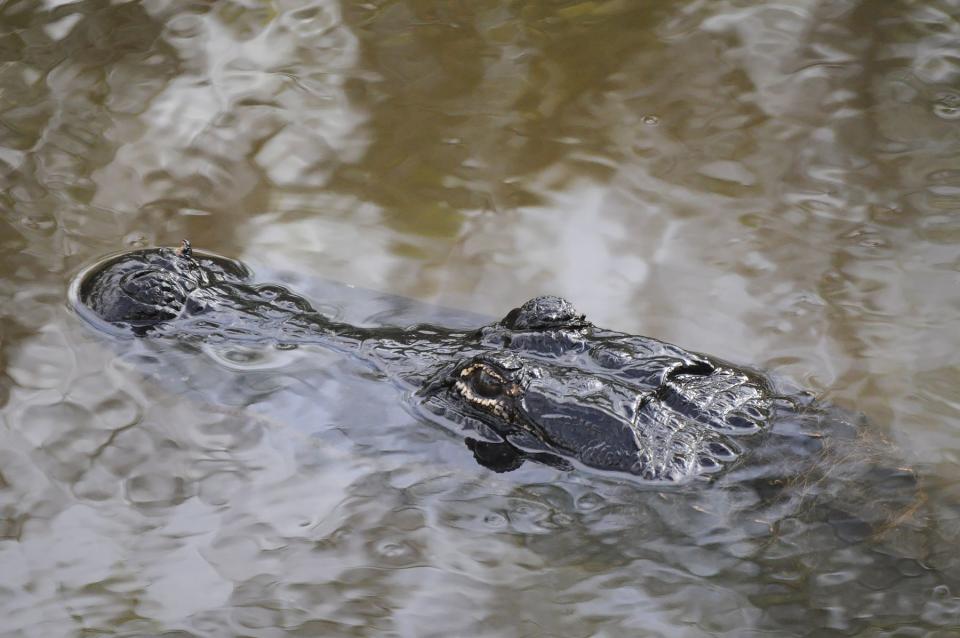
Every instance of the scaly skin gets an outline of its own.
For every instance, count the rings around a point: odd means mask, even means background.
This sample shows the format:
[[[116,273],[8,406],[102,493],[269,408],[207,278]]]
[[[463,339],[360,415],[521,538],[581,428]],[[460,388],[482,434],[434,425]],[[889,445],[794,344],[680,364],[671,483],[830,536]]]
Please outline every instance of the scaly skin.
[[[164,248],[132,251],[103,261],[81,274],[74,286],[77,309],[97,326],[115,333],[158,338],[322,345],[358,355],[398,383],[414,390],[414,410],[431,420],[473,429],[469,445],[480,462],[499,471],[511,470],[528,458],[565,468],[580,464],[596,469],[628,473],[649,481],[682,481],[713,476],[739,463],[745,451],[761,439],[783,404],[762,375],[649,338],[605,330],[592,325],[566,301],[557,297],[538,297],[511,311],[501,320],[471,332],[429,325],[400,328],[363,328],[333,321],[316,311],[306,299],[278,285],[253,285],[249,270],[239,262],[207,254],[195,254],[186,241],[179,250]]]

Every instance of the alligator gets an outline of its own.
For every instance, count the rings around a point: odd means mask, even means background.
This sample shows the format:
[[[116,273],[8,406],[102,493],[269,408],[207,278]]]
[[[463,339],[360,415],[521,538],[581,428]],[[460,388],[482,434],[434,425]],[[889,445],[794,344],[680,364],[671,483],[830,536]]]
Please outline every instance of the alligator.
[[[357,355],[407,391],[411,410],[431,421],[468,431],[467,444],[479,462],[499,472],[515,469],[528,459],[563,469],[584,468],[630,475],[642,481],[679,483],[714,479],[756,455],[776,423],[787,423],[806,404],[803,396],[781,394],[766,374],[654,339],[603,329],[592,324],[566,300],[555,296],[539,296],[508,312],[501,320],[470,330],[423,324],[401,327],[363,327],[340,322],[316,310],[307,299],[280,285],[254,283],[252,273],[242,262],[193,249],[186,240],[181,247],[138,249],[103,259],[78,275],[70,293],[78,313],[98,328],[118,336],[163,338],[187,341],[271,344],[281,347],[317,345]],[[780,426],[792,448],[816,447],[819,434],[791,432],[788,425]]]

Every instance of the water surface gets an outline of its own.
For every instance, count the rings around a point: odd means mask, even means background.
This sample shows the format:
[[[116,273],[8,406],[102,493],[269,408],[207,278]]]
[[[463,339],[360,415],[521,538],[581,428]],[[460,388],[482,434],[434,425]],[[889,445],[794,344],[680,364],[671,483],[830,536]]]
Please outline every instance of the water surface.
[[[7,2],[0,10],[0,634],[12,636],[624,636],[814,635],[949,636],[960,630],[956,551],[960,522],[950,515],[960,468],[960,5],[952,0],[648,1],[478,2],[43,1]],[[461,310],[465,323],[502,314],[537,293],[564,294],[599,325],[652,336],[763,368],[853,413],[864,412],[872,432],[891,441],[893,458],[917,467],[938,517],[885,544],[812,517],[724,518],[724,502],[637,489],[626,482],[529,466],[501,476],[476,465],[458,435],[413,419],[395,390],[360,363],[323,350],[184,349],[168,344],[116,343],[91,332],[67,307],[66,290],[72,275],[102,254],[124,248],[174,244],[186,236],[198,247],[250,262],[261,275],[322,296],[326,279]],[[400,324],[433,310],[360,293],[316,305],[353,320]]]

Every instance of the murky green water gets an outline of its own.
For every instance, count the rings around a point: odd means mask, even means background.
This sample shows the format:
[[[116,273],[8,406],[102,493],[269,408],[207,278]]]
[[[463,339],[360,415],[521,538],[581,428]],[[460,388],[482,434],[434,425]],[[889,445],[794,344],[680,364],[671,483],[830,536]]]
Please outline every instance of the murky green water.
[[[952,636],[960,632],[960,489],[960,3],[953,0],[640,1],[629,0],[313,3],[253,0],[212,2],[6,1],[0,11],[0,636]],[[175,243],[187,236],[198,247],[245,260],[265,275],[322,295],[324,278],[495,317],[535,294],[564,294],[597,323],[763,367],[867,418],[896,447],[891,456],[920,469],[929,510],[880,541],[802,512],[727,515],[729,494],[658,494],[610,479],[532,467],[498,476],[475,464],[459,436],[411,418],[394,389],[357,362],[323,350],[186,352],[155,344],[110,342],[83,326],[65,304],[72,274],[100,255],[126,247]],[[360,295],[317,303],[356,320],[402,321],[402,308]]]

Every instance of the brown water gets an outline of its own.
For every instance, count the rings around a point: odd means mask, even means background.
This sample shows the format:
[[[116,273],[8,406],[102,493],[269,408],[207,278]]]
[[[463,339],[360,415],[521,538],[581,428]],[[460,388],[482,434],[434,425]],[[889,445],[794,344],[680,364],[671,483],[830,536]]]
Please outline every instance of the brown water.
[[[957,502],[960,453],[960,4],[954,0],[653,1],[623,0],[318,3],[24,0],[0,7],[0,636],[702,636],[785,635],[950,636],[960,631],[957,552],[960,522],[950,515],[896,556],[865,541],[837,545],[826,526],[791,518],[711,530],[667,493],[639,492],[614,480],[532,468],[498,476],[474,464],[458,436],[412,419],[395,390],[358,363],[324,351],[181,351],[144,344],[115,344],[93,333],[67,308],[66,290],[73,273],[105,252],[190,238],[195,246],[244,260],[309,292],[326,278],[496,317],[534,294],[561,293],[602,326],[646,334],[767,369],[865,416],[904,462],[921,467],[930,503]],[[376,303],[363,311],[340,304],[333,312],[390,322]]]

